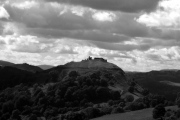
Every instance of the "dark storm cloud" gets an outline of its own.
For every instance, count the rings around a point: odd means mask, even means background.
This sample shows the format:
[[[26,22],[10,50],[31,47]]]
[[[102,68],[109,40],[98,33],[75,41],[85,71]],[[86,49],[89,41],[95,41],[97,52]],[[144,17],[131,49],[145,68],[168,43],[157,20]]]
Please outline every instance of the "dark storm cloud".
[[[105,10],[117,11],[130,12],[138,12],[142,11],[149,12],[155,9],[158,4],[158,2],[161,0],[47,0],[45,1],[53,2],[53,1],[55,2],[71,4],[75,5],[79,5],[88,7],[96,9]]]

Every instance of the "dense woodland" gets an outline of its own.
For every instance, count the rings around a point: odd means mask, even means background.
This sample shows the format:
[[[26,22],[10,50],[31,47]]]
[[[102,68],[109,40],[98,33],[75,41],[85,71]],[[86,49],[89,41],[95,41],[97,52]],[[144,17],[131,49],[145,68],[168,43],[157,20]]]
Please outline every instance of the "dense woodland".
[[[0,67],[0,120],[87,120],[105,115],[112,114],[121,113],[139,110],[147,108],[154,108],[152,115],[156,119],[163,118],[161,119],[169,118],[166,120],[175,120],[170,118],[170,116],[174,116],[177,120],[179,112],[171,110],[166,111],[164,107],[167,106],[171,106],[176,104],[180,106],[180,100],[178,96],[176,101],[169,101],[162,95],[153,94],[147,89],[139,85],[138,81],[133,78],[129,79],[121,69],[116,67],[112,69],[102,68],[90,68],[92,69],[70,67],[71,65],[74,66],[74,63],[71,63],[67,66],[58,66],[51,69],[39,71],[40,70],[35,67],[38,71],[34,71],[33,66],[29,66],[26,64],[16,66],[15,65],[11,66]],[[125,88],[121,90],[112,89],[118,85],[122,86]],[[112,65],[107,63],[107,61],[103,61],[103,64]],[[89,62],[85,61],[82,65],[86,65]],[[75,64],[78,66],[79,62]],[[169,117],[166,116],[170,113]]]
[[[107,79],[101,79],[104,77],[98,75],[99,71],[88,76],[83,76],[79,75],[77,71],[71,71],[64,81],[55,82],[50,84],[35,84],[33,85],[24,83],[11,88],[9,87],[4,90],[0,92],[0,114],[2,115],[0,118],[2,120],[14,119],[21,120],[21,119],[26,120],[34,120],[42,118],[45,118],[49,120],[86,120],[104,115],[117,113],[121,113],[131,111],[138,110],[151,107],[154,107],[159,104],[162,104],[166,106],[173,105],[173,102],[167,101],[164,96],[157,95],[147,94],[143,97],[135,100],[132,95],[128,95],[123,98],[121,96],[120,91],[114,91],[108,88],[108,83]],[[50,73],[52,77],[51,79],[56,79],[55,73]],[[133,92],[133,85],[129,89],[130,92]]]

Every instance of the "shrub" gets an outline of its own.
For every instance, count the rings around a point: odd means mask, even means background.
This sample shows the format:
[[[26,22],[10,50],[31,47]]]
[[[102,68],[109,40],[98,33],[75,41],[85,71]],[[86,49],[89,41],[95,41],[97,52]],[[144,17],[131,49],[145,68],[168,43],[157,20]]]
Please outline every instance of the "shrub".
[[[113,108],[111,107],[104,107],[100,109],[101,115],[104,115],[111,114]]]
[[[100,110],[96,108],[91,107],[87,108],[81,111],[84,113],[85,113],[85,114],[89,120],[90,119],[95,118],[101,116]]]
[[[67,120],[84,120],[86,117],[84,113],[80,112],[75,112],[77,113],[73,112],[69,112],[71,113],[66,114],[66,116],[65,116]]]
[[[163,104],[160,104],[156,106],[153,110],[153,118],[155,119],[163,117],[165,115],[165,111],[166,112]]]
[[[112,114],[119,113],[123,113],[124,112],[123,108],[119,107],[117,107],[113,109],[111,113]]]

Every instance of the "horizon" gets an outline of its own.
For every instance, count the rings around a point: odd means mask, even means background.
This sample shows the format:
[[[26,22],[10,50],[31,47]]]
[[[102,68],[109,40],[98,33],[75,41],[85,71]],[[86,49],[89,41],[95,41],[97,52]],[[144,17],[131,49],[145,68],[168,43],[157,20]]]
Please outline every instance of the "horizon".
[[[43,64],[39,64],[37,65],[24,62],[22,63],[15,63],[8,61],[0,60],[0,61],[9,62],[15,64],[26,64],[39,67],[39,66],[44,65],[55,67],[59,66],[60,65],[64,65],[71,62],[82,62],[83,60],[80,61],[71,61],[64,64],[54,65]],[[180,70],[180,69],[172,69],[174,68],[170,69],[158,69],[160,70],[155,69],[148,71],[135,71],[131,70],[133,71],[129,70],[125,70],[119,66],[117,67],[119,67],[125,72],[143,72],[141,73],[145,72],[158,71],[168,70],[166,71],[171,70]],[[108,63],[112,63],[110,62],[107,60]],[[94,56],[93,59],[95,58]],[[86,60],[88,59],[83,59]],[[91,56],[90,55],[90,57],[91,57]],[[116,65],[116,64],[115,63],[115,65]],[[0,66],[1,66],[1,65],[0,64]]]
[[[105,58],[110,62],[120,67],[125,71],[138,71],[145,72],[154,70],[175,69],[180,69],[180,20],[180,1],[176,0],[90,0],[92,1],[84,0],[7,0],[2,0],[0,3],[0,60],[16,63],[26,63],[34,65],[62,65],[72,61],[80,61],[87,58],[89,56]]]

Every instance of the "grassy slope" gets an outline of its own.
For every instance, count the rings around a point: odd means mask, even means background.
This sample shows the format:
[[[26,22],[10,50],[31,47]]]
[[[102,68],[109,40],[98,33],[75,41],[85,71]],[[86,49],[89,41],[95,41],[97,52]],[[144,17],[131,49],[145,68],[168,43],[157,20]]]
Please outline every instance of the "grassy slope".
[[[148,108],[150,109],[145,109],[137,111],[130,112],[118,114],[107,115],[99,118],[91,119],[94,120],[154,120],[152,117],[152,112],[153,108]],[[172,107],[167,107],[166,109],[170,108],[173,109],[177,109],[177,107],[175,106],[170,106]]]

